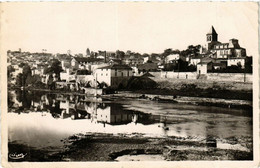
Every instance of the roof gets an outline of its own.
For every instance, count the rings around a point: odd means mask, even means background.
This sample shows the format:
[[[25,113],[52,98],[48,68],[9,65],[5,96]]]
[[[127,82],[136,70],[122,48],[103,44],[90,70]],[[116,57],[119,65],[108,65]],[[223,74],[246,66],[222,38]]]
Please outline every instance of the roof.
[[[119,59],[112,59],[108,61],[111,62],[115,62],[120,63],[122,61]]]
[[[226,65],[225,63],[213,63],[213,66],[217,66]]]
[[[189,59],[201,59],[203,57],[200,55],[196,56],[194,56]]]
[[[206,63],[206,65],[211,63],[213,62],[200,62],[197,64],[201,65],[205,65]]]
[[[75,60],[78,62],[99,62],[104,60],[105,59],[91,58],[77,57],[75,57]]]
[[[208,33],[206,34],[217,34],[213,26],[212,25]]]
[[[119,69],[132,70],[132,68],[127,65],[124,65],[115,64],[111,65],[103,67],[97,68],[98,69]]]
[[[142,77],[155,77],[153,75],[148,72],[144,74],[143,73]]]
[[[142,71],[142,69],[146,70],[150,70],[150,69],[154,70],[158,68],[156,63],[147,63],[143,64],[137,65],[137,67],[140,71],[140,68]]]
[[[81,69],[83,70],[77,70],[76,73],[78,75],[90,75],[91,74],[89,70],[85,69]]]
[[[223,45],[229,45],[229,43],[220,43],[218,44],[214,44],[216,45],[220,45],[218,46]]]

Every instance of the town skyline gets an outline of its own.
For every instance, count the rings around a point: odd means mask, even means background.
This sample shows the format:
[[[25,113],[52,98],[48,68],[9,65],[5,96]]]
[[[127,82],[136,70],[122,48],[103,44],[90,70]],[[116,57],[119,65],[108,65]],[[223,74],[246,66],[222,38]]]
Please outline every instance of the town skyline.
[[[24,51],[38,52],[44,49],[51,53],[65,53],[70,49],[72,54],[82,53],[85,54],[88,47],[91,51],[105,50],[110,51],[120,50],[125,51],[129,50],[141,53],[161,53],[168,48],[183,50],[190,45],[206,45],[206,34],[211,26],[214,26],[219,36],[219,41],[224,43],[233,38],[238,39],[240,44],[247,49],[247,56],[257,56],[258,54],[256,38],[252,38],[257,34],[257,29],[249,29],[256,26],[247,26],[247,24],[258,24],[252,19],[248,19],[247,16],[254,18],[258,14],[251,11],[258,6],[252,3],[250,8],[243,6],[243,3],[230,4],[214,3],[202,3],[193,5],[192,3],[169,3],[169,6],[164,3],[154,3],[146,5],[139,3],[111,3],[107,4],[97,3],[88,3],[85,6],[80,3],[72,4],[66,3],[50,5],[49,3],[43,3],[39,9],[37,4],[30,3],[18,4],[20,9],[15,8],[15,4],[10,5],[6,4],[6,12],[11,15],[3,15],[4,18],[8,18],[7,25],[3,27],[4,37],[7,41],[3,48],[7,50],[17,50],[20,48]],[[162,8],[159,13],[154,12],[157,7]],[[177,15],[178,11],[182,12],[181,17]],[[235,11],[244,10],[243,14]],[[103,10],[96,12],[97,7]],[[205,7],[209,7],[205,11],[201,12]],[[69,10],[64,13],[64,7]],[[185,11],[180,10],[185,6]],[[170,15],[173,10],[175,15]],[[21,24],[26,22],[30,24]],[[186,10],[191,8],[194,10]]]

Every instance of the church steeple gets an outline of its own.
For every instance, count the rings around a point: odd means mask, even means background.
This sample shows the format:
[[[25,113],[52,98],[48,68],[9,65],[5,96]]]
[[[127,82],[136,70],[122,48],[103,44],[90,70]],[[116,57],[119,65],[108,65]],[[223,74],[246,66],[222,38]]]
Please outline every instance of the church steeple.
[[[207,37],[207,41],[208,43],[216,41],[218,41],[218,35],[215,30],[213,26],[212,25],[209,31],[206,35]]]

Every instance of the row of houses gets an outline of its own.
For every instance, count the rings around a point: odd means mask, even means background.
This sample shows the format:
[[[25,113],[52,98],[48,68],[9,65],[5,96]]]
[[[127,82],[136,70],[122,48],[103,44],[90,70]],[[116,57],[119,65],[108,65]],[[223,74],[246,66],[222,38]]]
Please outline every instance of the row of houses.
[[[60,77],[61,81],[68,83],[70,82],[74,82],[79,85],[82,86],[99,87],[102,83],[104,87],[109,87],[116,88],[120,86],[121,85],[126,85],[126,83],[133,75],[133,71],[131,67],[127,65],[115,64],[110,64],[112,65],[106,64],[99,65],[99,66],[94,64],[92,67],[90,64],[89,69],[79,69],[74,72],[74,71],[70,69],[66,69],[66,71],[60,73]]]
[[[99,51],[94,53],[87,50],[87,56],[79,55],[72,56],[70,53],[66,54],[58,54],[54,55],[49,53],[33,53],[17,51],[7,51],[9,65],[13,66],[15,70],[14,77],[23,71],[18,65],[22,62],[26,62],[31,67],[32,75],[39,75],[42,79],[42,83],[47,83],[50,78],[57,82],[56,76],[52,74],[44,74],[44,69],[50,66],[49,63],[51,59],[56,58],[61,62],[61,68],[64,70],[57,76],[60,76],[60,81],[88,85],[95,87],[104,82],[106,86],[115,87],[121,85],[132,76],[137,76],[148,71],[163,71],[165,64],[178,64],[180,60],[186,62],[188,66],[195,66],[198,74],[205,74],[209,71],[213,70],[224,69],[228,67],[237,66],[244,69],[247,62],[250,57],[247,57],[245,48],[241,48],[237,39],[230,39],[228,43],[222,43],[218,41],[218,35],[213,26],[212,26],[206,36],[206,46],[202,46],[199,53],[186,55],[184,56],[180,54],[170,54],[163,59],[159,55],[153,56],[142,56],[139,54],[131,53],[129,50],[120,60],[117,56],[117,52],[107,51]]]

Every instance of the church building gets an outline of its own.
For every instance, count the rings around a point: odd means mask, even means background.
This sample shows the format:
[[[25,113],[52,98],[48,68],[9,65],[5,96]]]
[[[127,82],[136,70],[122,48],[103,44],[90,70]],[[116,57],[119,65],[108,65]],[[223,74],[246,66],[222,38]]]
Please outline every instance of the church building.
[[[237,39],[230,39],[228,43],[222,43],[218,41],[218,35],[213,26],[212,26],[210,30],[206,35],[207,39],[207,50],[214,54],[214,57],[217,58],[245,58],[246,56],[246,50],[240,46]]]
[[[197,70],[199,74],[203,74],[207,73],[208,70],[213,69],[226,69],[226,67],[235,66],[240,66],[242,69],[245,68],[246,59],[247,59],[246,53],[246,49],[240,47],[239,43],[237,39],[230,39],[228,43],[222,43],[218,41],[218,35],[216,31],[213,26],[212,26],[209,31],[206,35],[206,40],[207,44],[205,47],[201,47],[200,51],[199,60],[195,65],[197,65]],[[196,58],[192,58],[190,64],[192,64],[192,61]],[[211,67],[210,69],[208,68]]]

